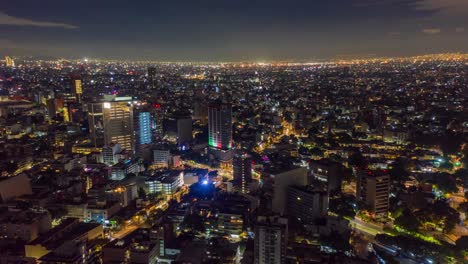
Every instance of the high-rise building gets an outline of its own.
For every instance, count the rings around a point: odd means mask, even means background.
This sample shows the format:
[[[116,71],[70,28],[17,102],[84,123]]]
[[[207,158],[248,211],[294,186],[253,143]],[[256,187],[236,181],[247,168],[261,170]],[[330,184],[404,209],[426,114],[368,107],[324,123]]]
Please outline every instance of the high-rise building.
[[[255,225],[254,257],[254,264],[282,264],[286,262],[288,227],[288,221],[286,218],[262,216],[259,216]]]
[[[153,165],[158,168],[160,168],[165,167],[165,168],[169,167],[169,161],[171,156],[170,151],[170,150],[163,146],[158,146],[157,148],[153,150]]]
[[[56,116],[56,112],[57,112],[55,100],[54,98],[50,99],[47,99],[46,103],[47,111],[47,115],[49,119],[54,119]]]
[[[167,116],[164,121],[164,134],[170,138],[174,138],[178,145],[179,146],[186,146],[190,144],[192,140],[192,119],[189,113],[178,112]]]
[[[194,120],[198,120],[201,124],[206,125],[208,122],[208,109],[206,99],[205,101],[206,96],[204,92],[203,88],[198,88],[194,90],[194,98],[195,98],[193,102],[193,118]]]
[[[150,231],[150,239],[158,244],[159,251],[159,258],[163,258],[166,254],[165,248],[167,247],[170,242],[174,240],[175,236],[174,228],[172,222],[168,220],[162,220],[164,221],[160,224],[152,227]]]
[[[157,140],[163,137],[163,126],[164,114],[165,112],[163,106],[159,103],[154,103],[152,104],[151,113],[152,116],[151,121],[152,122],[151,126],[153,138]]]
[[[233,158],[233,185],[237,188],[243,193],[248,193],[249,185],[252,179],[252,158],[250,154],[244,153],[237,153]]]
[[[8,67],[15,67],[15,63],[13,59],[9,56],[5,56],[5,60],[7,68]]]
[[[287,212],[290,219],[294,219],[304,224],[311,224],[317,219],[327,216],[329,200],[328,193],[325,191],[320,190],[316,190],[310,186],[288,186],[288,200]]]
[[[356,195],[357,200],[363,202],[370,207],[371,212],[378,216],[384,216],[388,214],[389,204],[389,195],[390,179],[389,174],[385,171],[381,171],[363,170],[358,172],[357,182]]]
[[[132,97],[116,97],[112,100],[104,101],[103,104],[104,136],[104,144],[109,145],[112,143],[117,143],[121,145],[123,149],[134,152],[135,151],[134,144],[133,117],[133,108],[131,103]]]
[[[103,108],[103,103],[99,102],[94,102],[96,103],[90,103],[87,105],[88,109],[88,120],[90,136],[92,143],[95,147],[102,147],[104,144],[104,131]]]
[[[134,114],[133,112],[134,120],[135,145],[136,152],[139,154],[141,153],[141,149],[143,146],[151,144],[153,140],[151,128],[151,116],[150,112],[145,109],[134,108]]]
[[[320,160],[314,160],[310,161],[309,166],[313,177],[318,180],[326,183],[328,192],[338,191],[341,190],[342,178],[341,164],[337,162],[333,161],[329,159],[322,159]]]
[[[177,123],[177,142],[179,146],[184,146],[189,145],[192,141],[192,120],[191,116],[184,116],[186,117],[182,117],[178,118]]]
[[[228,161],[232,159],[232,151],[231,153],[232,145],[232,108],[230,104],[226,104],[218,102],[209,105],[208,110],[208,120],[209,135],[208,142],[209,146],[216,158],[224,162]]]
[[[282,167],[271,168],[265,171],[266,177],[268,181],[271,180],[273,189],[273,198],[271,204],[272,211],[281,215],[286,213],[288,191],[288,187],[293,185],[300,186],[307,186],[307,169],[303,167],[288,167],[280,166]]]
[[[151,144],[152,140],[151,140],[150,119],[150,113],[148,112],[138,112],[137,119],[137,126],[136,128],[138,132],[137,143],[140,144]]]
[[[156,81],[156,75],[157,71],[155,67],[148,67],[147,71],[149,84],[151,89],[155,89],[156,87],[155,83]]]
[[[103,163],[109,165],[113,165],[117,163],[118,161],[118,157],[115,155],[121,152],[121,148],[120,144],[110,144],[112,145],[105,146],[103,147],[102,152],[103,159]]]
[[[82,94],[83,94],[82,84],[82,80],[80,79],[74,79],[73,81],[73,85],[74,91],[73,91],[76,97],[76,99],[78,103],[81,103]]]

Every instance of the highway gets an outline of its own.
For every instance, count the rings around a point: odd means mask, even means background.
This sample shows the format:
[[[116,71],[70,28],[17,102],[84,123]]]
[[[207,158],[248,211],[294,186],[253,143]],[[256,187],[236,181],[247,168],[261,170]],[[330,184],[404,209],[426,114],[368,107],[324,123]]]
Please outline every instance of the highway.
[[[112,239],[120,239],[126,236],[140,227],[141,227],[141,225],[131,224],[127,226],[118,231],[119,232],[113,233],[111,235]]]
[[[378,225],[370,223],[368,223],[356,218],[352,219],[353,218],[346,218],[350,223],[351,227],[356,230],[367,235],[376,236],[374,235],[385,233],[382,227]]]
[[[133,223],[126,225],[120,230],[116,232],[113,232],[109,235],[111,235],[111,239],[120,239],[124,237],[137,229],[142,227],[144,224],[144,222],[138,223],[133,222]],[[153,205],[148,208],[144,208],[137,212],[135,215],[137,215],[142,212],[145,212],[146,215],[150,215],[151,212],[159,209],[162,210],[166,210],[168,206],[168,204],[171,199],[168,199],[160,201],[159,202]],[[188,188],[183,187],[185,188],[182,188],[171,197],[173,197],[177,200],[180,200],[180,197],[185,194],[188,193]]]

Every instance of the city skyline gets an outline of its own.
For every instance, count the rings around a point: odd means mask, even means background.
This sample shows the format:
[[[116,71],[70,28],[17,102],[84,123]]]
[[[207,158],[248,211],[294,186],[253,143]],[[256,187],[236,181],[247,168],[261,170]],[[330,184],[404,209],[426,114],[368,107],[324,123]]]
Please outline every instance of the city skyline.
[[[338,0],[315,3],[300,0],[289,3],[262,0],[251,2],[204,1],[200,3],[182,0],[165,3],[154,1],[142,1],[137,5],[130,5],[123,1],[101,1],[97,3],[82,1],[74,6],[58,1],[48,1],[44,4],[28,0],[0,4],[0,30],[4,33],[0,40],[1,55],[69,57],[77,58],[94,57],[109,59],[150,59],[166,61],[221,61],[302,60],[329,59],[344,57],[361,57],[404,56],[451,52],[467,52],[468,2],[461,0],[389,0],[385,1],[357,0],[348,1]]]
[[[57,263],[130,263],[168,264],[172,263],[287,264],[300,260],[306,263],[381,263],[385,262],[438,263],[463,263],[468,255],[468,124],[467,106],[468,54],[440,54],[418,57],[335,61],[331,63],[158,63],[96,60],[92,58],[75,60],[35,60],[11,55],[0,61],[0,238],[1,246],[0,262]]]
[[[468,0],[267,0],[238,0],[108,1],[19,0],[0,3],[0,253],[0,263],[86,264],[117,263],[162,264],[293,264],[336,263],[363,264],[402,263],[468,263],[468,44]]]

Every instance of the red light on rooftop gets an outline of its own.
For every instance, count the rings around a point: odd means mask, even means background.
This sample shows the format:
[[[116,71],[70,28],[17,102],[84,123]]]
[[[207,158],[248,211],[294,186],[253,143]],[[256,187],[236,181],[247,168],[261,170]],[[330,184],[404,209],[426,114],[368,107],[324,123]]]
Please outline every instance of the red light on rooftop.
[[[156,104],[152,104],[152,107],[158,109],[162,107],[160,106],[162,105],[158,104],[154,103]]]

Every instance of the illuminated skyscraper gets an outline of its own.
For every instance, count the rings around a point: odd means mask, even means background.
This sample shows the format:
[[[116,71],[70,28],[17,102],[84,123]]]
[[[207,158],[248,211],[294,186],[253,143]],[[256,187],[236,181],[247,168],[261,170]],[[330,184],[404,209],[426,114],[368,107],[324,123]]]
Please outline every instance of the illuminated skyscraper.
[[[231,160],[232,156],[231,152],[232,144],[232,108],[230,104],[226,104],[217,102],[212,104],[208,107],[208,122],[209,134],[208,143],[210,148],[215,156],[222,161],[227,161]]]
[[[134,117],[134,126],[135,144],[136,152],[140,154],[140,148],[145,145],[151,144],[153,142],[152,138],[151,123],[151,116],[150,112],[144,109],[135,108],[133,115]]]
[[[103,109],[104,131],[104,144],[109,145],[112,143],[117,143],[121,145],[123,149],[131,151],[135,151],[134,144],[133,117],[132,97],[116,97],[112,100],[103,102]]]
[[[77,102],[80,103],[81,103],[82,93],[83,95],[82,86],[82,80],[80,79],[74,79],[73,82],[74,91],[76,98]]]
[[[150,117],[150,113],[145,111],[146,112],[137,112],[137,114],[135,118],[136,120],[135,124],[136,124],[135,130],[136,132],[136,140],[137,144],[151,144],[152,142],[151,138]]]
[[[239,189],[242,193],[248,192],[249,184],[252,179],[252,158],[249,154],[243,153],[239,153],[234,156],[233,161],[233,176],[234,180],[233,182],[235,187]]]
[[[15,63],[13,59],[11,57],[7,56],[5,58],[6,66],[9,67],[15,67]]]

